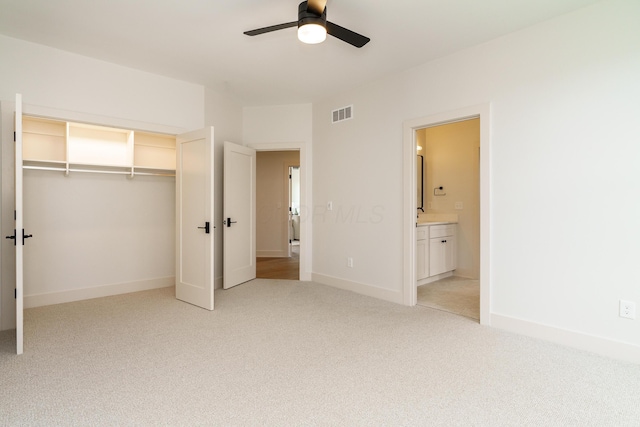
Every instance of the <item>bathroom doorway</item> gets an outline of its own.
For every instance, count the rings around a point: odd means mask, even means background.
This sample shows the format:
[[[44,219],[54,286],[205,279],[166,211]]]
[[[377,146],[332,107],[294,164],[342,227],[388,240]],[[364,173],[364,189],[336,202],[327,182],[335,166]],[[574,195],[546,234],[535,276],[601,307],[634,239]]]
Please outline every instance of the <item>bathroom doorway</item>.
[[[419,194],[418,203],[422,200],[422,206],[418,210],[418,224],[429,223],[426,221],[450,221],[455,224],[456,232],[455,238],[448,243],[455,243],[455,270],[449,273],[450,277],[435,276],[417,281],[417,305],[424,306],[468,317],[480,321],[480,290],[479,286],[480,258],[480,118],[472,118],[415,130],[416,150],[424,165],[423,170],[417,172]],[[433,227],[421,225],[424,231]],[[424,263],[429,264],[428,258]]]
[[[452,111],[405,121],[403,127],[403,203],[405,214],[403,220],[404,267],[403,290],[403,300],[406,305],[412,306],[417,304],[418,292],[416,267],[417,209],[416,155],[417,145],[417,130],[475,119],[479,120],[479,219],[479,249],[476,255],[479,260],[478,284],[479,288],[479,316],[481,325],[490,325],[490,212],[490,104],[481,104]],[[427,175],[425,193],[432,192],[434,188],[445,187],[445,184],[430,183]],[[429,207],[429,200],[425,200],[426,211]],[[454,205],[454,212],[457,200],[450,200]],[[430,168],[426,167],[428,175]],[[462,207],[464,211],[464,201]]]

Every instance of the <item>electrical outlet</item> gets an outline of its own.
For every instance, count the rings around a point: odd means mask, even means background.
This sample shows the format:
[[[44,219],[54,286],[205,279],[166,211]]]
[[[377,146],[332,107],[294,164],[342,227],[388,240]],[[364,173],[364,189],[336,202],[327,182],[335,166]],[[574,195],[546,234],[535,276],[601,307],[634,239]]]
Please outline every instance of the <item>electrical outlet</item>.
[[[352,268],[353,268],[353,258],[349,257],[347,259],[347,267]]]
[[[636,306],[635,302],[623,300],[620,300],[619,311],[619,315],[624,318],[635,319],[636,315]]]
[[[463,208],[463,202],[455,202],[455,209],[458,210],[462,210]]]
[[[330,202],[327,202],[327,209],[328,211],[332,211],[332,207],[333,207],[332,201],[328,201]]]

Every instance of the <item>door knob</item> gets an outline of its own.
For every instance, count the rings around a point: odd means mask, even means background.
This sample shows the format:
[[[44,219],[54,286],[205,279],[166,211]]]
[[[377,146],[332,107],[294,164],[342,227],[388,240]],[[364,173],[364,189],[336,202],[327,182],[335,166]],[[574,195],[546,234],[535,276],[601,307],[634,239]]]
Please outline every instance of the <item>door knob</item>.
[[[231,227],[231,224],[236,223],[238,222],[236,221],[231,221],[230,217],[229,219],[228,217],[224,222],[223,220],[223,224],[227,226],[227,227]]]
[[[4,237],[7,239],[15,240],[14,241],[14,247],[16,244],[16,231],[14,228],[14,234],[9,236]]]
[[[204,229],[206,234],[210,234],[210,222],[205,222],[205,226],[203,227],[196,227],[199,229]]]
[[[9,236],[5,236],[6,239],[14,240],[14,246],[16,245],[17,239],[16,235],[16,231],[14,228],[14,234]],[[24,230],[23,228],[22,233],[22,243],[24,246],[24,241],[26,238],[30,238],[34,236],[31,234],[25,235]]]

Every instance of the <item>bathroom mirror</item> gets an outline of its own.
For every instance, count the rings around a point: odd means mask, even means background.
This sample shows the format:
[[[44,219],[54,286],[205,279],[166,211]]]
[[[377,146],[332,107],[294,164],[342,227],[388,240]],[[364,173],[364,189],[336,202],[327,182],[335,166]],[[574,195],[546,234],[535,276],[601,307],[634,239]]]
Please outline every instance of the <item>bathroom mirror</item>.
[[[417,187],[417,201],[416,205],[418,210],[424,211],[424,193],[423,189],[424,179],[424,159],[422,155],[417,155],[416,172],[417,184],[416,189]]]

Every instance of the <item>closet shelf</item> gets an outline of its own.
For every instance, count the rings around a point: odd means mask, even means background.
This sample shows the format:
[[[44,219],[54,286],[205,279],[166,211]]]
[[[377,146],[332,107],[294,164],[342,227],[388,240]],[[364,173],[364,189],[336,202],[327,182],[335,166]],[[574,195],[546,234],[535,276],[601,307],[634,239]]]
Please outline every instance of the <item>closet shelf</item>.
[[[120,174],[132,177],[136,175],[155,176],[175,176],[175,136],[136,131],[88,124],[53,120],[27,116],[23,116],[23,124],[27,138],[23,139],[23,165],[25,169],[56,171],[62,171],[67,175],[72,172]]]
[[[52,162],[37,162],[38,164],[35,162],[30,162],[27,164],[23,164],[23,169],[49,171],[55,171],[64,172],[65,174],[78,172],[83,173],[117,174],[131,176],[129,177],[142,176],[152,176],[175,177],[175,171],[167,170],[145,170],[141,171],[126,167],[109,167],[101,165],[76,165],[67,167],[63,164],[56,164]]]

